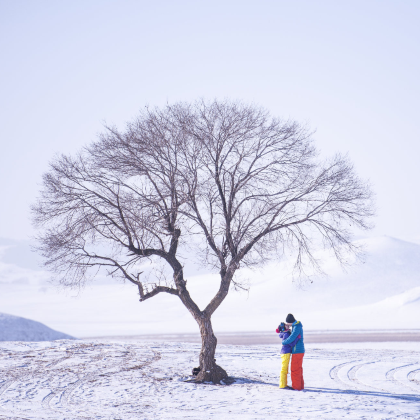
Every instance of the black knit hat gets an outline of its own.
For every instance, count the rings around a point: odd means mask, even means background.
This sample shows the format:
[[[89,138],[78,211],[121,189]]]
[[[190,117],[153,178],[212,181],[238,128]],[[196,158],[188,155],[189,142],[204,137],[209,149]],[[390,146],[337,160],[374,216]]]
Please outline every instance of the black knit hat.
[[[296,322],[296,320],[292,314],[288,314],[286,318],[286,323],[290,324],[294,324],[292,323]]]

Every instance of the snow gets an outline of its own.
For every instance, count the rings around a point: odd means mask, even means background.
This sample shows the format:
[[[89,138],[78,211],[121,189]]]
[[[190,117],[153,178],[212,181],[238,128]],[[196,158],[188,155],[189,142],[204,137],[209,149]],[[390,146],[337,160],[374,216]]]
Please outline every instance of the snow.
[[[66,334],[54,330],[41,323],[24,318],[19,317],[6,314],[0,313],[0,341],[47,341],[63,339],[71,339],[72,337]]]
[[[328,277],[312,277],[313,283],[293,281],[291,264],[287,260],[253,271],[242,268],[238,271],[242,277],[249,279],[251,286],[249,293],[231,291],[212,319],[215,332],[271,332],[290,311],[303,323],[306,330],[367,330],[420,329],[420,245],[388,237],[377,237],[360,240],[356,243],[365,247],[366,255],[364,263],[349,267],[345,273],[328,253],[318,253]],[[161,294],[140,304],[136,287],[99,276],[83,290],[60,291],[49,283],[50,274],[34,267],[16,265],[17,258],[9,257],[6,262],[0,262],[0,311],[33,319],[76,337],[121,336],[144,334],[183,333],[198,333],[198,326],[176,296]],[[219,278],[216,274],[187,275],[189,289],[194,298],[202,309],[217,290]]]
[[[288,419],[397,419],[418,419],[420,410],[420,343],[362,343],[336,344],[308,344],[304,360],[305,390],[300,392],[278,389],[278,377],[280,366],[279,346],[243,346],[219,345],[216,355],[217,361],[236,381],[231,385],[199,385],[186,382],[193,367],[197,365],[199,346],[191,343],[138,343],[113,340],[90,340],[72,341],[65,340],[39,343],[7,342],[0,343],[0,419],[52,419],[56,420],[101,419],[214,419],[218,418],[247,419],[283,418]]]

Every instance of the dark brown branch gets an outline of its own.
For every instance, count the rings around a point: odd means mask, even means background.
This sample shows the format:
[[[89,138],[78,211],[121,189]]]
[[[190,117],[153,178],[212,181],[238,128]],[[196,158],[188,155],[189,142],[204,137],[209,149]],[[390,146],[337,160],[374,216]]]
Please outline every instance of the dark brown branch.
[[[295,122],[272,118],[266,110],[238,102],[201,100],[193,104],[180,103],[153,110],[147,107],[123,132],[111,127],[95,142],[74,158],[63,156],[56,159],[43,179],[44,188],[37,203],[33,208],[34,222],[42,231],[39,237],[39,249],[45,257],[47,267],[60,275],[60,282],[65,286],[78,287],[102,269],[109,275],[123,278],[138,286],[141,302],[162,292],[177,295],[199,324],[203,339],[203,347],[212,346],[212,352],[201,354],[200,363],[216,371],[213,359],[216,340],[212,331],[210,317],[227,296],[232,285],[236,288],[244,287],[234,277],[241,266],[263,265],[289,247],[296,250],[296,268],[302,271],[306,260],[317,269],[314,244],[321,243],[332,250],[339,261],[343,263],[343,251],[358,252],[351,240],[351,227],[369,228],[373,212],[372,193],[368,184],[357,177],[348,158],[338,155],[326,162],[319,161],[307,129]],[[202,312],[190,296],[179,257],[190,259],[192,254],[220,273],[219,289]],[[150,260],[155,281],[141,281],[127,272]],[[164,268],[171,271],[171,279],[163,272]]]

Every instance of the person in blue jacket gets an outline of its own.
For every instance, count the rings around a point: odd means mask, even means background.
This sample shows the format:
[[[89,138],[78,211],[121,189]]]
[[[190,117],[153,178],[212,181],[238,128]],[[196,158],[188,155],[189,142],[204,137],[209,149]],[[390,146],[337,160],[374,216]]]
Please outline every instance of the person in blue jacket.
[[[292,384],[292,388],[295,390],[303,390],[304,388],[303,369],[302,365],[305,351],[303,330],[301,322],[296,320],[292,314],[288,314],[286,318],[286,325],[292,327],[292,332],[289,337],[282,341],[282,344],[285,345],[294,343],[292,350],[291,374]],[[298,338],[299,334],[301,338],[295,343],[293,342]]]
[[[287,377],[292,349],[300,338],[300,336],[298,336],[293,343],[283,345],[281,351],[281,367],[279,385],[280,389],[291,389],[287,384]],[[280,339],[284,340],[290,337],[291,334],[290,327],[286,326],[283,321],[276,330],[279,335]]]

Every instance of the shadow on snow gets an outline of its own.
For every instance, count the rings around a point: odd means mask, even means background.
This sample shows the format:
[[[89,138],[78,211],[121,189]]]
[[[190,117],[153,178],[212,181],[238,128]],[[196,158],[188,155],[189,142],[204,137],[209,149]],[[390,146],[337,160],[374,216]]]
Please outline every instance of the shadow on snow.
[[[420,395],[406,394],[397,394],[386,392],[367,391],[357,390],[336,389],[332,388],[310,387],[305,387],[304,392],[322,393],[337,394],[348,394],[361,395],[373,397],[380,397],[387,398],[400,399],[412,401],[416,401],[420,402]],[[229,385],[234,384],[238,385],[243,384],[268,385],[278,387],[278,383],[274,383],[266,382],[262,380],[258,380],[241,377],[229,377],[226,384]]]
[[[381,397],[399,399],[414,401],[420,401],[420,396],[409,394],[395,394],[387,392],[366,391],[356,390],[335,389],[331,388],[324,388],[306,387],[305,392],[325,393],[338,394],[346,394],[363,395],[373,397]]]

